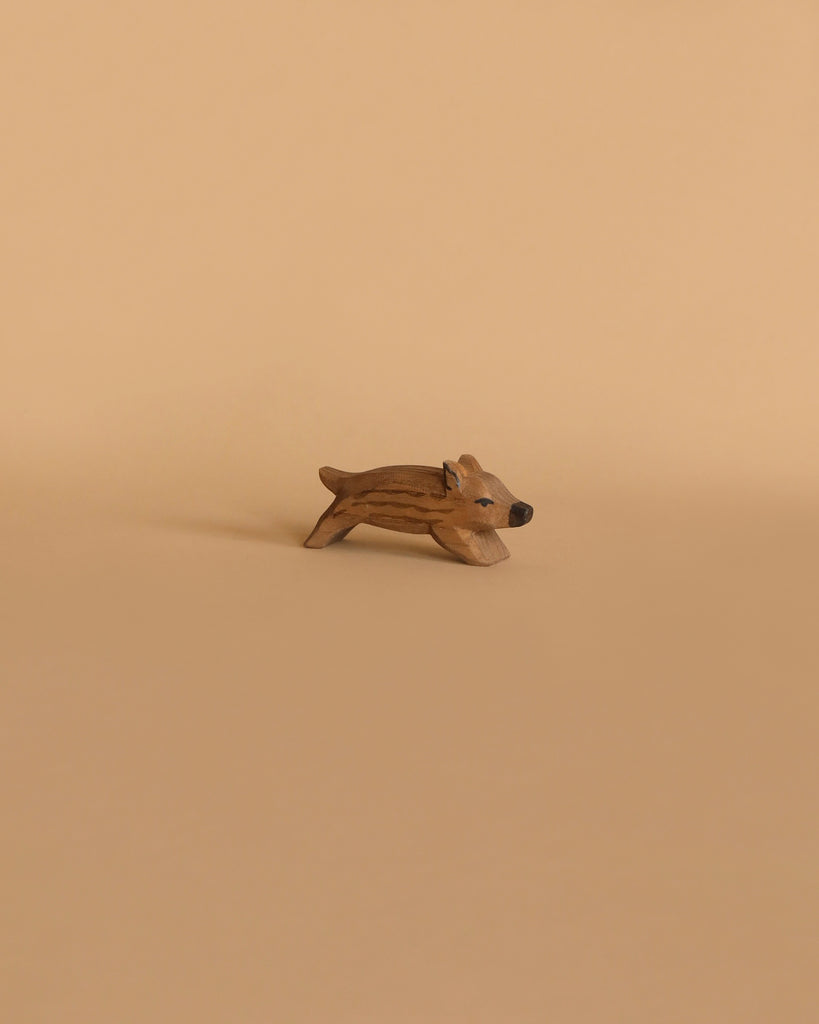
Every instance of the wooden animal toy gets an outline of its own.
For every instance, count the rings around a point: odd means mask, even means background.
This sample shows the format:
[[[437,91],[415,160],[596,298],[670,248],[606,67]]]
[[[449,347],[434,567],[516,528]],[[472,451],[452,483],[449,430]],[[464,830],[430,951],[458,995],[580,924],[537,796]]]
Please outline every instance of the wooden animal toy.
[[[473,456],[464,454],[456,461],[445,461],[442,468],[419,466],[390,466],[357,473],[351,473],[325,466],[319,470],[320,479],[335,497],[305,542],[307,548],[321,548],[342,539],[356,526],[362,523],[400,532],[430,534],[437,543],[469,565],[490,566],[508,557],[510,553],[495,531],[502,528],[523,526],[532,519],[533,507],[515,498],[497,477],[484,471]]]

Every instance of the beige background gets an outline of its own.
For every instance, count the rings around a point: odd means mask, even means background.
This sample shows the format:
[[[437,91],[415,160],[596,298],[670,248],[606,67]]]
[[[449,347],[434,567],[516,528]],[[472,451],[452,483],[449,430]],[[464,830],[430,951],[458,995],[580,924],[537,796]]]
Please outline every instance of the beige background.
[[[4,1019],[13,1024],[368,1022],[403,1024],[806,1022],[817,1019],[817,704],[819,201],[819,9],[807,0],[764,3],[210,2],[45,3],[6,7],[0,32],[3,109],[0,436],[2,903],[0,942]],[[429,540],[362,528],[326,552],[298,546],[329,499],[316,474],[323,462],[354,470],[396,462],[436,463],[471,451],[536,510],[531,526],[504,534],[513,558],[487,571],[456,564]]]

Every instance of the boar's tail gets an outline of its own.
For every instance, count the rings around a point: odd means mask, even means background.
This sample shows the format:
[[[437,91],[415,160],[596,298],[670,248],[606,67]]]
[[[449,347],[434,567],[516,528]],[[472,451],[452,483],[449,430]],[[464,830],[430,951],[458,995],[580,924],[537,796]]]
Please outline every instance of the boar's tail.
[[[326,466],[319,469],[319,475],[322,482],[332,493],[337,494],[344,480],[355,474]]]

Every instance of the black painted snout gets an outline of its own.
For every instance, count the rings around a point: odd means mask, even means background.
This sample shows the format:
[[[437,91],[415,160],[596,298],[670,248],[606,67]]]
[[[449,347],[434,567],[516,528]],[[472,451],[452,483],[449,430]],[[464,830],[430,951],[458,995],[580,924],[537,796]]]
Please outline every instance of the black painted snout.
[[[509,527],[518,527],[529,523],[533,515],[533,507],[523,502],[516,502],[510,507],[509,520]]]

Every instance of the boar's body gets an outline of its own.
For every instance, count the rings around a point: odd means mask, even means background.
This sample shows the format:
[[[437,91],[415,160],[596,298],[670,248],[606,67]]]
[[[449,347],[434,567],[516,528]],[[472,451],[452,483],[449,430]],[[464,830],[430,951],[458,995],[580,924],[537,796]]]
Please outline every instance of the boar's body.
[[[357,525],[366,524],[395,531],[420,534],[428,533],[442,546],[469,564],[490,566],[510,555],[495,531],[499,528],[522,525],[531,519],[532,508],[515,499],[497,477],[483,471],[473,456],[464,455],[456,462],[445,461],[443,468],[410,465],[383,467],[359,473],[350,473],[327,466],[319,470],[320,479],[336,497],[319,520],[304,546],[318,548],[342,539]]]
[[[441,470],[422,466],[397,466],[376,469],[359,473],[348,473],[324,466],[319,472],[322,482],[336,495],[335,512],[337,516],[350,515],[363,523],[397,531],[422,534],[431,532],[434,526],[444,525],[446,517],[453,509],[447,506],[448,493],[443,483]]]

